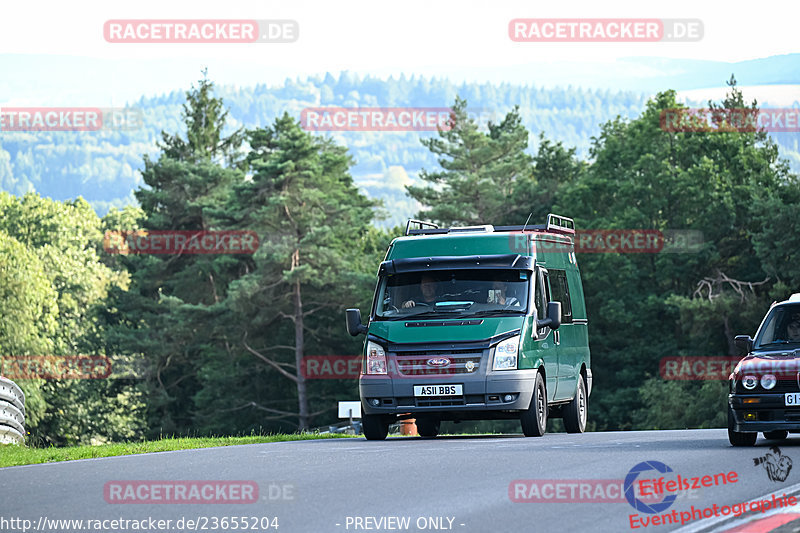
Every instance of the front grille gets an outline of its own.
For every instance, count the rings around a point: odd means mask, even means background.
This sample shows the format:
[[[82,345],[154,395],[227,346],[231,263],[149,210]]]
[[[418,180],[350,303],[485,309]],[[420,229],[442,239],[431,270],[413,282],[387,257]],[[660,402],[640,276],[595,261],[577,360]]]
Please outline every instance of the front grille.
[[[456,350],[452,351],[404,352],[395,354],[398,370],[401,375],[410,376],[420,375],[424,376],[474,374],[479,371],[483,357],[483,351],[467,350]],[[449,364],[445,366],[432,366],[428,362],[433,359],[445,359],[449,359]]]
[[[429,407],[452,406],[464,406],[466,401],[462,398],[450,399],[424,399],[418,398],[416,401],[416,407]]]
[[[776,384],[774,388],[768,392],[800,392],[800,385],[799,387],[796,379],[779,379]],[[758,388],[756,389],[760,388],[760,384]]]

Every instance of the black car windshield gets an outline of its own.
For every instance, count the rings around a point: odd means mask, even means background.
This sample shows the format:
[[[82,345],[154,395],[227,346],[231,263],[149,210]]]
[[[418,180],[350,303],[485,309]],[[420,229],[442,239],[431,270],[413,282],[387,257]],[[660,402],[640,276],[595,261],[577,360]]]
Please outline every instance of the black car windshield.
[[[424,318],[456,318],[526,314],[527,308],[530,272],[517,270],[488,270],[464,270],[412,272],[385,276],[380,280],[376,305],[376,318],[380,320],[405,319],[413,317]]]
[[[781,305],[772,309],[758,335],[754,344],[754,348],[762,348],[786,345],[800,346],[800,305]]]

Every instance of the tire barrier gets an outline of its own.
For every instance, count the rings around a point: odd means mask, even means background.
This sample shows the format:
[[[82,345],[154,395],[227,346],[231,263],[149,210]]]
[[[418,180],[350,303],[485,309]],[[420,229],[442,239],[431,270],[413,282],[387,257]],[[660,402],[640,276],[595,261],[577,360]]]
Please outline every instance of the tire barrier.
[[[4,377],[0,376],[0,444],[23,444],[25,436],[24,422],[25,410],[25,396],[21,389],[12,381]]]

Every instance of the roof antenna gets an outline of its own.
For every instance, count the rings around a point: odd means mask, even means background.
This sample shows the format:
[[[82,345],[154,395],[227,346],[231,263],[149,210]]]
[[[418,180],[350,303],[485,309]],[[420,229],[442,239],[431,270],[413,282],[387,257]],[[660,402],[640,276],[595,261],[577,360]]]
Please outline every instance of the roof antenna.
[[[532,216],[532,211],[529,215],[529,216],[526,221],[524,226],[523,227],[523,233],[524,233],[528,222],[529,222]]]

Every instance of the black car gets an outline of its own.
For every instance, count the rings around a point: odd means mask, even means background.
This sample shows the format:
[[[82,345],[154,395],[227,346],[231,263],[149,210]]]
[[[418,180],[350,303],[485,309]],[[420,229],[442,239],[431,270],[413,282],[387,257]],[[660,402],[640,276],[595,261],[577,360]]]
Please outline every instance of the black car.
[[[759,327],[754,340],[751,336],[741,335],[735,338],[735,343],[748,353],[738,364],[730,376],[730,392],[728,398],[728,432],[730,443],[734,446],[754,446],[758,432],[762,432],[766,439],[785,439],[789,433],[800,433],[800,294],[794,294],[789,300],[773,305]]]

